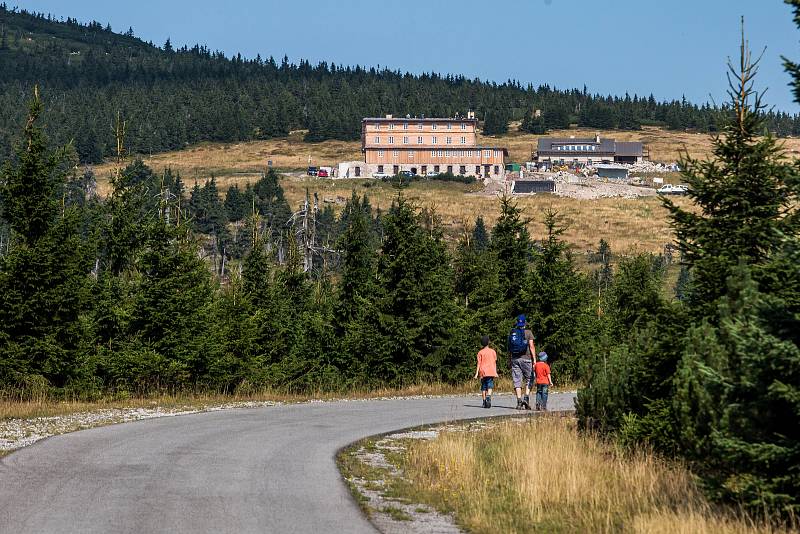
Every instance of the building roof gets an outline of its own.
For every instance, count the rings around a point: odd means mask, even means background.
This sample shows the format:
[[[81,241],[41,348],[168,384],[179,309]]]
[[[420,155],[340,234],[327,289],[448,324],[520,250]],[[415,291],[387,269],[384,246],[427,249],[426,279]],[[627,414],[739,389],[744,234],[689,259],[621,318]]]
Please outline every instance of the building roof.
[[[616,142],[616,156],[631,157],[641,157],[643,154],[643,144],[640,142]]]
[[[585,138],[564,138],[544,137],[538,139],[538,154],[548,154],[552,153],[557,154],[569,154],[573,153],[588,154],[584,151],[557,151],[554,147],[558,145],[592,145],[597,146],[595,153],[613,153],[615,149],[614,147],[615,143],[614,139],[604,138],[600,138],[599,143],[595,137]]]
[[[631,157],[641,157],[643,154],[643,144],[640,142],[617,142],[612,138],[600,138],[598,143],[597,138],[566,138],[544,137],[538,139],[538,155],[565,155],[578,154],[585,155],[589,153],[585,151],[559,151],[554,148],[558,145],[593,145],[598,147],[593,153],[600,154],[612,154],[616,156]]]

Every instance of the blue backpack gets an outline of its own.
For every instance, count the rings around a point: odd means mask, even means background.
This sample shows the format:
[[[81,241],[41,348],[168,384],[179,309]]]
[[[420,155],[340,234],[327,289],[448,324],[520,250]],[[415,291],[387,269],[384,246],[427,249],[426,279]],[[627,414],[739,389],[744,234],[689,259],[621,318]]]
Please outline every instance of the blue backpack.
[[[510,332],[508,339],[508,345],[512,358],[518,358],[526,355],[528,348],[528,343],[525,337],[525,333],[524,328],[516,327]]]

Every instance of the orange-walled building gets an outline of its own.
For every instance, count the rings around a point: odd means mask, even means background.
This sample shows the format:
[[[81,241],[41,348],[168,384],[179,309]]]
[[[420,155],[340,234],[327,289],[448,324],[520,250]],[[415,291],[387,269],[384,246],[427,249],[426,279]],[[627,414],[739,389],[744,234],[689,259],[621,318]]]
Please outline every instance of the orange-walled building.
[[[474,117],[474,113],[470,112],[467,117],[437,118],[395,118],[388,114],[385,118],[363,118],[362,123],[362,150],[367,168],[371,173],[393,175],[405,170],[419,175],[448,172],[456,175],[468,175],[496,180],[504,179],[507,148],[477,145],[477,121]]]

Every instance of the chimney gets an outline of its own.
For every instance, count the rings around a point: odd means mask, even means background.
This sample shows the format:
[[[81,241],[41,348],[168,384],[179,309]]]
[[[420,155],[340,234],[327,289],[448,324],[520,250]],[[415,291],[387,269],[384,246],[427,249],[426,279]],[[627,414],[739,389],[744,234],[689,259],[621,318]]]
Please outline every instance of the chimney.
[[[475,119],[475,115],[474,111],[469,110],[468,113],[467,118],[470,119]]]
[[[600,143],[600,137],[599,133],[596,133],[595,137],[595,141],[596,143]]]
[[[391,114],[386,114],[386,119],[392,119],[393,117],[393,115]]]

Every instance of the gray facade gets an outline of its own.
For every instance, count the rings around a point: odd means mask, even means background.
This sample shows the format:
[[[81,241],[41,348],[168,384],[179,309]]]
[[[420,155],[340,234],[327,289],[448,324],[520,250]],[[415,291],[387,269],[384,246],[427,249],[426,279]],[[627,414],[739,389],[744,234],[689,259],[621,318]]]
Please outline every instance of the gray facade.
[[[639,142],[618,142],[613,139],[596,137],[587,138],[566,138],[544,137],[539,139],[536,153],[533,156],[533,162],[549,164],[572,164],[589,165],[615,163],[635,163],[643,160],[643,144]]]

